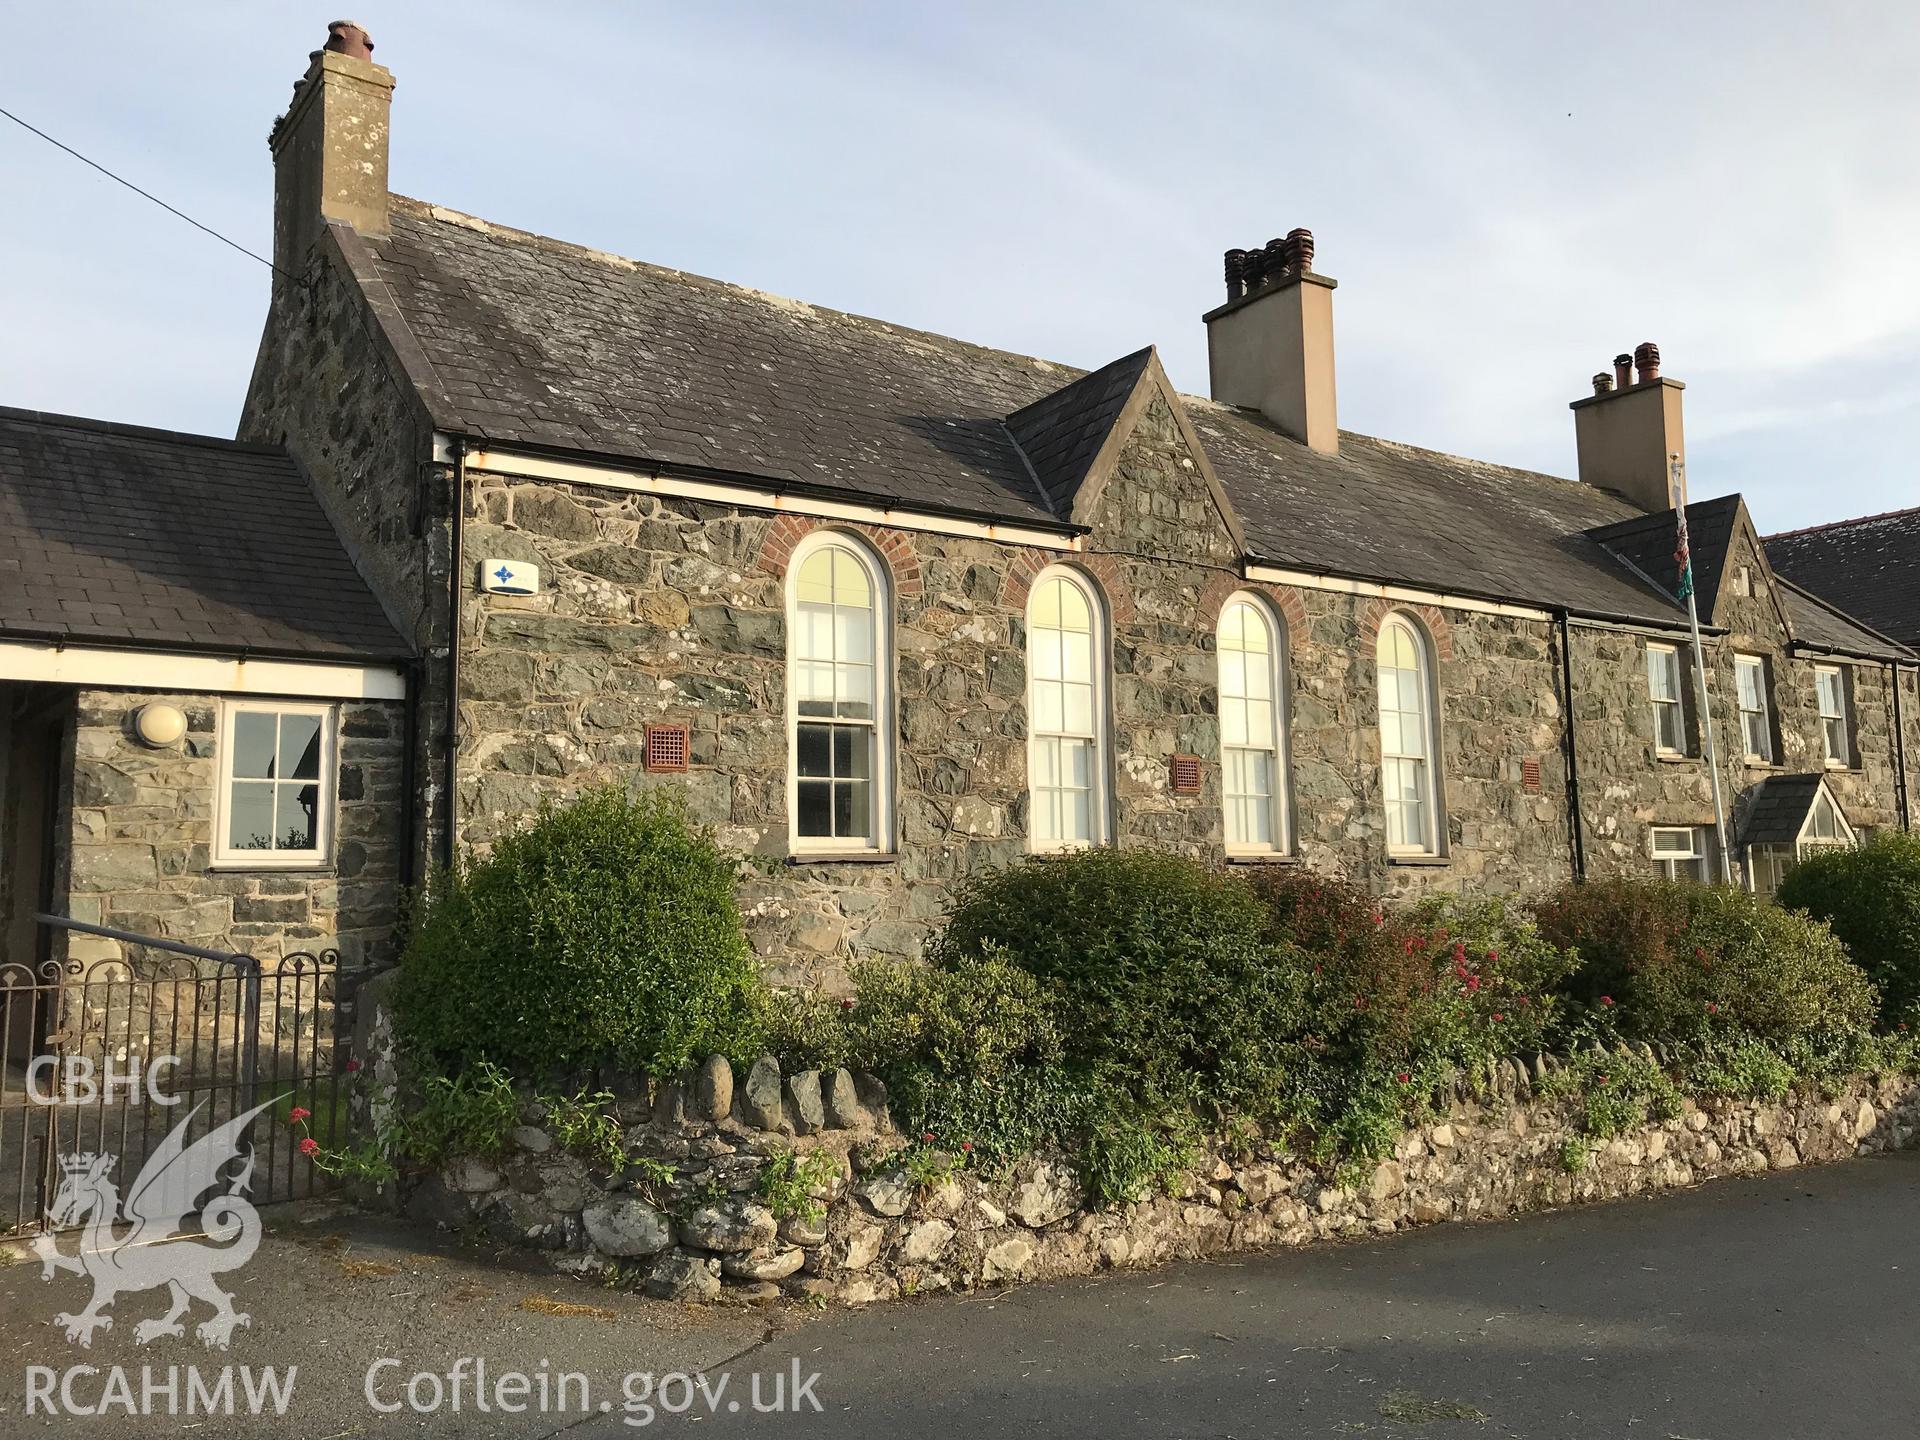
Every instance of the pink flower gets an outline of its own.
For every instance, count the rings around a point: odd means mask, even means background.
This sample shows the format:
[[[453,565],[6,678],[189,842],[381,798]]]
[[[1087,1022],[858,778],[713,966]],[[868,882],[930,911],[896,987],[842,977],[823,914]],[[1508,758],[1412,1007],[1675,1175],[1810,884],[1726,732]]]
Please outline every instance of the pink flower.
[[[1466,987],[1469,992],[1477,992],[1481,987],[1481,979],[1477,976],[1469,976],[1466,981]]]
[[[1396,1077],[1397,1081],[1403,1085],[1410,1082],[1411,1077],[1409,1073],[1404,1071],[1398,1073]]]
[[[924,1143],[930,1144],[934,1143],[936,1137],[933,1132],[929,1131],[923,1133],[922,1139]]]
[[[354,1074],[359,1072],[362,1067],[362,1062],[355,1058],[349,1058],[345,1063],[344,1069],[347,1074]]]
[[[1504,1017],[1502,1012],[1494,1012],[1490,1018],[1495,1022],[1499,1022],[1503,1021]]]
[[[1716,1002],[1708,1001],[1705,1007],[1709,1013],[1717,1013],[1718,1007]]]
[[[302,1139],[299,1143],[298,1148],[301,1154],[311,1157],[319,1151],[320,1147],[318,1141],[309,1136]]]
[[[289,1111],[288,1118],[289,1124],[296,1124],[311,1118],[311,1112],[304,1107],[295,1106]]]
[[[1615,1003],[1610,995],[1602,995],[1598,1002],[1604,1007],[1611,1007]]]
[[[960,1149],[964,1152],[971,1152],[974,1147],[972,1141],[966,1141],[961,1144]]]

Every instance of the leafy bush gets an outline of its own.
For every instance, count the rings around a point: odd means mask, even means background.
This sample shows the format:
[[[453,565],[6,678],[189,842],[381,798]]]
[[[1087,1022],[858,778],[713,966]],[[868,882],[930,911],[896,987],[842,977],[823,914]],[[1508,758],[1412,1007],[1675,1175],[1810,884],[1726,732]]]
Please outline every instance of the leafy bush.
[[[677,794],[655,790],[634,799],[612,788],[587,792],[567,807],[544,807],[532,827],[499,840],[489,856],[469,862],[431,887],[408,939],[395,1010],[402,1040],[448,1069],[482,1058],[530,1075],[582,1063],[614,1062],[658,1076],[670,1075],[697,1054],[741,1049],[757,983],[735,900],[735,865],[707,834],[689,824]]]
[[[1579,1104],[1582,1133],[1595,1139],[1607,1139],[1653,1120],[1668,1120],[1681,1113],[1684,1098],[1675,1082],[1659,1065],[1638,1055],[1579,1051],[1536,1083],[1536,1091],[1545,1098],[1571,1098]],[[1587,1151],[1580,1150],[1583,1163]]]
[[[1274,934],[1303,950],[1308,960],[1306,1044],[1311,1051],[1365,1070],[1400,1072],[1442,1061],[1469,1067],[1493,1057],[1541,1049],[1558,1016],[1558,990],[1574,966],[1574,956],[1542,939],[1530,917],[1498,899],[1435,895],[1401,910],[1387,908],[1347,882],[1296,872],[1262,877],[1255,890],[1268,905]]]
[[[1776,902],[1828,922],[1852,958],[1880,988],[1888,1016],[1906,1015],[1920,1007],[1920,833],[1889,831],[1876,836],[1861,848],[1823,850],[1794,867],[1782,881]]]
[[[509,1133],[518,1121],[519,1100],[509,1075],[488,1062],[479,1062],[456,1075],[430,1073],[419,1079],[419,1103],[399,1122],[393,1148],[418,1161],[432,1165],[457,1156],[492,1157],[505,1150]]]
[[[1001,957],[1041,982],[1065,1063],[1084,1070],[1095,1085],[1117,1087],[1151,1113],[1257,1108],[1276,1090],[1287,1046],[1302,1019],[1302,958],[1270,936],[1266,909],[1242,881],[1187,858],[1158,851],[1098,849],[1062,856],[1037,858],[973,879],[960,891],[945,929],[928,950],[935,968],[949,969],[988,957]]]
[[[1540,905],[1536,913],[1543,938],[1578,951],[1581,963],[1568,988],[1619,1034],[1673,1043],[1754,1038],[1777,1048],[1810,1036],[1838,1036],[1865,1031],[1876,1013],[1874,989],[1825,924],[1736,889],[1664,881],[1619,878],[1562,888]]]

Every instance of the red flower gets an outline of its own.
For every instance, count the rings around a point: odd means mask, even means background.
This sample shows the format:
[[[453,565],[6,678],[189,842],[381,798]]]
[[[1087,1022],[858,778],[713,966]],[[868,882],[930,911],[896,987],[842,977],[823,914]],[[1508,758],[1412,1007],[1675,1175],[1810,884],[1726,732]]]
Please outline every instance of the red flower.
[[[841,1002],[841,1008],[845,1011],[854,1008],[854,1001],[850,998],[843,998]]]
[[[1899,1030],[1904,1031],[1908,1029],[1908,1026],[1906,1022],[1899,1022],[1897,1026]]]
[[[1373,924],[1377,927],[1384,924],[1384,915],[1378,912],[1374,912],[1371,917]]]
[[[924,1133],[922,1138],[924,1143],[930,1144],[934,1142],[936,1137],[933,1132],[929,1131]]]
[[[972,1141],[966,1141],[961,1144],[960,1149],[964,1152],[970,1152],[974,1148]]]
[[[1610,1007],[1615,1003],[1610,995],[1601,995],[1599,1003],[1604,1007]]]
[[[1481,986],[1481,979],[1477,976],[1469,976],[1466,981],[1466,987],[1469,992],[1477,992]]]
[[[1500,1022],[1505,1018],[1501,1012],[1494,1012],[1491,1017],[1494,1022]]]
[[[303,1155],[311,1157],[321,1149],[317,1140],[310,1136],[302,1139],[299,1143],[298,1149]]]
[[[295,1106],[289,1111],[288,1118],[289,1123],[296,1124],[311,1118],[311,1112],[304,1107]]]
[[[362,1067],[362,1062],[355,1058],[349,1058],[345,1063],[345,1072],[349,1074],[354,1074],[360,1071]]]
[[[1402,1084],[1410,1083],[1411,1077],[1409,1073],[1404,1071],[1398,1073],[1396,1077],[1397,1081]]]
[[[1605,1074],[1602,1074],[1597,1077],[1598,1083],[1605,1085],[1609,1082],[1609,1076]]]
[[[1709,1013],[1717,1013],[1718,1007],[1716,1002],[1708,1001],[1705,1007]]]
[[[1497,962],[1499,957],[1496,951],[1490,949],[1487,953],[1487,960],[1490,962]]]

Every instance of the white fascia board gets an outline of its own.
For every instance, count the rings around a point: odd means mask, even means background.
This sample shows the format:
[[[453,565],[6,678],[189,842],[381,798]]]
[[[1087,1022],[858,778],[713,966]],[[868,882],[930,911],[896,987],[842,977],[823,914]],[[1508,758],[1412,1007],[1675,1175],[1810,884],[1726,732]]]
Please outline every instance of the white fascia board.
[[[834,520],[978,539],[1073,553],[1082,549],[1080,537],[1012,524],[973,521],[913,510],[869,506],[810,496],[785,495],[746,483],[736,484],[693,479],[644,470],[629,470],[558,460],[500,449],[469,451],[464,459],[469,472],[482,471],[502,476],[592,486]]]
[[[401,700],[406,694],[403,671],[390,667],[263,659],[241,659],[181,653],[0,640],[0,680],[29,681],[115,689],[137,689],[231,695],[293,696],[333,699]]]
[[[1417,604],[1425,604],[1462,611],[1542,621],[1553,619],[1551,611],[1418,589],[1262,565],[1248,565],[1245,574],[1249,581],[1291,585],[1297,587]]]

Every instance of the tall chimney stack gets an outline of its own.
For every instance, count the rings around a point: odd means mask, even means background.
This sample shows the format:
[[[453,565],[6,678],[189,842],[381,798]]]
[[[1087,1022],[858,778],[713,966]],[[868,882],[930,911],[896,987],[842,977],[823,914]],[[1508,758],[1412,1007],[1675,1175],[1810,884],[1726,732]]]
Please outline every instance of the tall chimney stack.
[[[1250,249],[1226,252],[1227,301],[1204,316],[1208,329],[1212,398],[1226,405],[1256,409],[1283,432],[1325,454],[1338,453],[1338,434],[1331,297],[1337,282],[1311,271],[1315,243],[1309,230],[1295,228],[1287,236]]]
[[[1601,389],[1605,374],[1595,375],[1595,393],[1570,403],[1575,416],[1579,479],[1587,484],[1617,492],[1650,513],[1669,509],[1669,457],[1676,454],[1685,459],[1682,407],[1683,383],[1661,375],[1658,346],[1645,341],[1629,354],[1616,356],[1614,388]],[[1638,375],[1629,381],[1629,364]]]
[[[394,81],[390,71],[372,61],[373,43],[363,28],[351,21],[332,21],[324,48],[312,53],[305,77],[296,84],[288,111],[274,125],[269,137],[275,168],[275,263],[282,271],[298,275],[305,271],[313,244],[329,221],[339,221],[368,236],[389,235],[388,148],[390,106]]]

